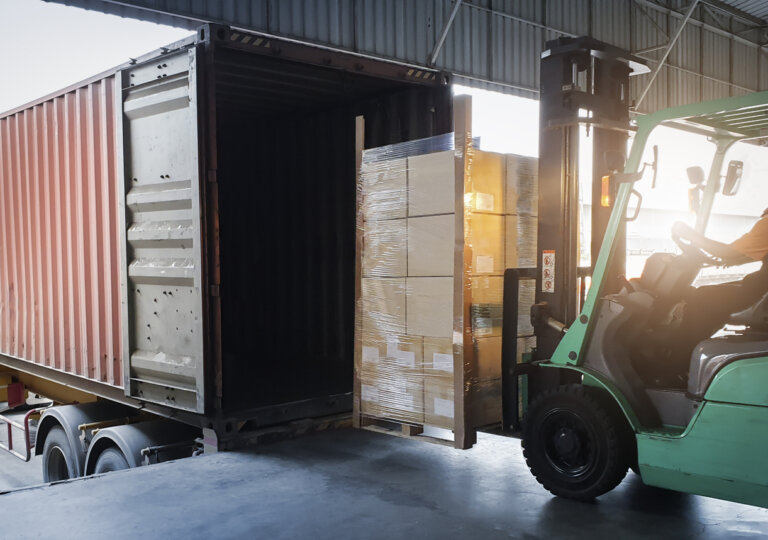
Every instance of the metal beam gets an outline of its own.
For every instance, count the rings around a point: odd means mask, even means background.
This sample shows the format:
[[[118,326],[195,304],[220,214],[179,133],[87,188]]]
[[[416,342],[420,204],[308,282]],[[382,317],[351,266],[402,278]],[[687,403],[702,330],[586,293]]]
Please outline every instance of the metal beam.
[[[715,26],[700,21],[694,18],[688,24],[702,28],[725,37],[732,38],[739,43],[750,47],[759,49],[765,46],[735,35],[727,30],[723,30]],[[643,6],[655,11],[680,19],[685,17],[684,14],[669,8],[664,7],[649,0],[634,0],[638,6]]]
[[[448,18],[443,27],[441,34],[436,43],[430,56],[429,63],[428,65],[433,66],[435,63],[454,20],[462,4],[462,0],[454,0],[454,5]]]
[[[705,4],[723,12],[729,15],[737,18],[749,24],[757,26],[761,26],[766,24],[766,21],[758,17],[752,15],[719,0],[700,0],[702,4]]]
[[[637,109],[643,101],[654,82],[670,53],[680,36],[698,3],[700,0],[692,0],[690,5],[682,22],[673,36],[663,54],[652,74],[651,78],[635,104],[635,108]]]

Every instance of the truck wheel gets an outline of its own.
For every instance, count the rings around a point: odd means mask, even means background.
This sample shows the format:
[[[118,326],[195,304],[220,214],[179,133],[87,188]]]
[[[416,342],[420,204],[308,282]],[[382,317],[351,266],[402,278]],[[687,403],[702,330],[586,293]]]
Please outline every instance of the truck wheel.
[[[70,446],[63,428],[59,426],[54,426],[49,432],[44,443],[43,454],[43,482],[55,482],[76,477],[75,460],[75,456]]]
[[[106,449],[99,455],[94,468],[94,474],[98,474],[120,470],[129,469],[130,467],[123,453],[116,447],[111,447]]]
[[[570,385],[543,392],[531,405],[525,423],[522,443],[524,456],[532,473],[543,487],[555,495],[578,500],[591,500],[609,491],[619,484],[626,474],[628,466],[627,445],[622,438],[623,426],[609,408],[603,405],[593,389],[578,385]]]

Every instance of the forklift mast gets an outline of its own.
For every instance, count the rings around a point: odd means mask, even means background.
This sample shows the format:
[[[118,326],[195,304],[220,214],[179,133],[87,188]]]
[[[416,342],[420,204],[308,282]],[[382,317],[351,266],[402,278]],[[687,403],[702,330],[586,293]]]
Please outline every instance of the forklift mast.
[[[503,351],[502,357],[504,430],[516,430],[519,426],[519,376],[526,375],[528,401],[545,389],[571,382],[563,379],[579,375],[565,370],[549,370],[517,365],[517,287],[520,278],[536,279],[535,305],[531,313],[537,345],[532,360],[543,360],[551,357],[563,335],[562,328],[570,325],[578,315],[586,292],[585,281],[591,274],[612,209],[601,205],[602,177],[624,166],[609,163],[605,156],[618,155],[625,156],[629,130],[629,76],[648,71],[642,59],[632,56],[629,52],[588,37],[551,40],[542,55],[540,73],[539,195],[538,211],[537,269],[508,269],[505,276]],[[579,150],[581,126],[585,126],[592,138],[592,190],[580,196],[584,203],[591,202],[591,260],[589,266],[580,267],[580,237]],[[625,268],[625,234],[622,230],[605,291],[610,292],[618,289],[619,279]]]

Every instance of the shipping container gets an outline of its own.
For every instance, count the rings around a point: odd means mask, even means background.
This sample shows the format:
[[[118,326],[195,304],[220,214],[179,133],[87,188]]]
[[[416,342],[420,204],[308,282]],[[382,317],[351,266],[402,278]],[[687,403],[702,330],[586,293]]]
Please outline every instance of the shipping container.
[[[354,345],[356,204],[356,116],[365,117],[364,146],[375,147],[451,132],[452,100],[447,74],[214,25],[205,25],[192,37],[0,116],[0,365],[47,381],[215,431],[221,441],[239,429],[351,410]]]

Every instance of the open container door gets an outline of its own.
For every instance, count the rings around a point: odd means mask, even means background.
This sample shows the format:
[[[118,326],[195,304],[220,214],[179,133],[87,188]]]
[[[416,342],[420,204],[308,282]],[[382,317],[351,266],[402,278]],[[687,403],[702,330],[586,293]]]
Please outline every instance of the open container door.
[[[119,88],[117,110],[122,112],[118,125],[118,144],[122,144],[123,163],[120,199],[125,226],[121,230],[121,279],[123,307],[124,387],[127,396],[202,414],[205,409],[204,358],[201,227],[198,145],[197,50],[193,48],[162,56],[116,73]]]

